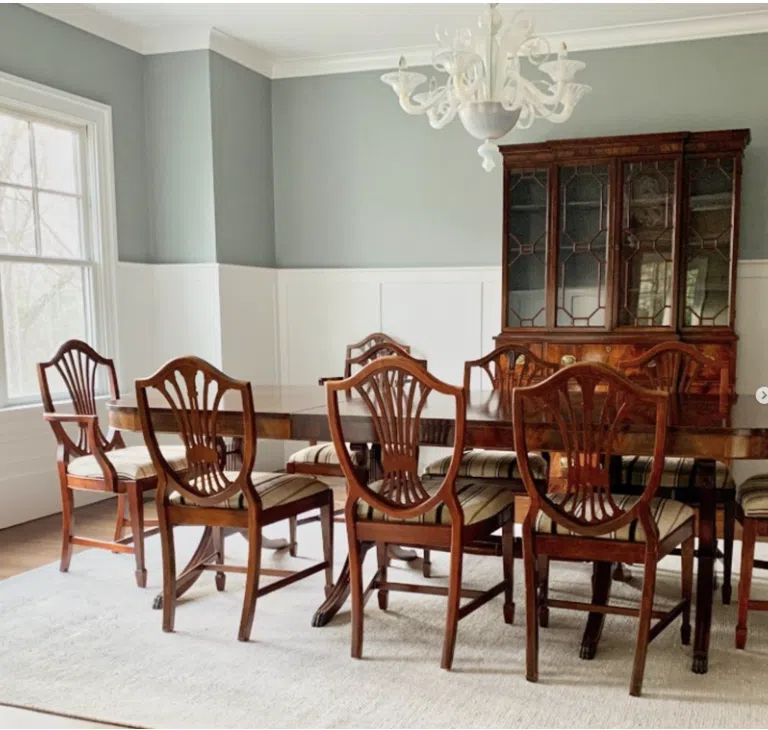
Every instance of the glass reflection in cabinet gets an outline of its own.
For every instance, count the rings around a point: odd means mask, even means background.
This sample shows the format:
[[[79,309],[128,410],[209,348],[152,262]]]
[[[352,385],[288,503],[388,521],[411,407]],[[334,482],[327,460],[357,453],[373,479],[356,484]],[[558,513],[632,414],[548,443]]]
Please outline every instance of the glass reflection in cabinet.
[[[699,159],[690,160],[687,167],[688,189],[688,217],[685,266],[684,326],[729,326],[730,270],[731,265],[734,180],[734,160],[730,158]]]
[[[507,262],[507,327],[542,327],[546,325],[545,301],[546,269],[546,254],[548,210],[547,195],[549,175],[547,169],[531,170],[514,170],[509,173],[508,184]]]
[[[608,260],[608,229],[609,223],[608,206],[610,182],[609,167],[604,164],[564,166],[560,170],[559,193],[559,213],[557,307],[556,324],[561,326],[605,327],[606,293],[606,276]]]
[[[618,292],[619,302],[618,313],[620,326],[670,326],[672,322],[673,266],[673,248],[675,236],[675,206],[677,178],[677,167],[674,160],[624,162],[623,170],[622,225],[619,255],[620,283]]]

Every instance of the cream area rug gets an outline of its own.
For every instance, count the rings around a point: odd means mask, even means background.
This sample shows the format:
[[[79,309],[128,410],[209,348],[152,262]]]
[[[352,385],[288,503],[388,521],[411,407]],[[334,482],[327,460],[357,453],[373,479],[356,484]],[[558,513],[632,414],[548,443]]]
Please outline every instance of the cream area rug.
[[[549,628],[541,631],[540,682],[525,682],[525,619],[521,561],[516,561],[516,623],[504,625],[500,597],[460,622],[454,669],[447,673],[439,668],[446,605],[443,597],[392,593],[388,612],[380,611],[374,596],[366,608],[364,660],[351,660],[349,615],[346,608],[325,628],[312,628],[310,618],[323,597],[321,574],[259,599],[251,643],[236,641],[243,589],[243,576],[228,574],[226,592],[216,592],[213,574],[206,574],[177,606],[175,634],[161,632],[161,614],[150,607],[161,582],[159,539],[148,540],[149,582],[144,591],[134,586],[132,557],[94,550],[74,555],[70,574],[61,574],[54,564],[0,582],[0,702],[125,724],[152,727],[698,727],[764,727],[768,713],[768,614],[753,614],[747,651],[739,652],[733,646],[736,609],[716,603],[709,674],[700,677],[690,672],[691,648],[680,644],[679,623],[667,630],[650,646],[642,698],[628,696],[636,627],[634,619],[608,616],[598,655],[593,661],[579,660],[578,651],[586,614],[552,610]],[[552,595],[588,597],[590,572],[586,565],[560,565],[551,572]],[[302,567],[320,555],[319,527],[314,524],[299,528],[299,557],[267,553],[266,565]],[[479,587],[496,582],[502,574],[499,558],[467,556],[465,566],[466,584]],[[668,604],[678,595],[679,559],[669,558],[659,576],[659,605]],[[178,529],[180,565],[197,544],[198,528]],[[422,580],[419,569],[395,562],[389,573],[393,581]],[[636,599],[640,568],[635,568],[635,581],[614,586],[614,597]],[[246,552],[243,538],[228,537],[227,554],[242,559]],[[445,582],[447,555],[433,557],[434,581]],[[346,543],[344,525],[337,525],[337,560],[340,567]],[[755,591],[768,593],[768,583],[757,582]]]

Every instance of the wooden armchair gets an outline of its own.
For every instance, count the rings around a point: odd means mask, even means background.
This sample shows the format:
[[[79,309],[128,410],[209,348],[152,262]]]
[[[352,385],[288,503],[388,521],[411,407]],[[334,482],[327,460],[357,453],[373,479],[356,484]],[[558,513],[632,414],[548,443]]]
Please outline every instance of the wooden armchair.
[[[143,447],[126,447],[121,434],[110,429],[105,436],[100,427],[96,403],[104,375],[111,399],[120,398],[114,361],[101,356],[85,342],[70,339],[62,345],[50,361],[39,363],[37,369],[45,419],[52,427],[57,443],[57,460],[62,502],[62,544],[60,571],[69,571],[73,545],[104,549],[114,552],[134,554],[136,563],[135,577],[138,587],[145,587],[147,574],[144,557],[144,538],[157,532],[157,522],[144,519],[143,493],[156,488],[157,479],[148,450]],[[118,501],[114,543],[74,535],[74,494],[76,490],[115,493]],[[163,446],[164,459],[181,469],[186,466],[186,454],[182,446]],[[64,390],[72,403],[73,412],[56,412],[52,395]],[[131,526],[131,536],[123,537],[125,525]],[[72,437],[67,430],[68,425],[76,428],[76,437]]]
[[[666,392],[672,396],[690,393],[697,377],[707,370],[719,384],[718,390],[722,407],[726,405],[730,389],[728,363],[714,360],[690,344],[670,340],[655,346],[636,358],[620,362],[617,367],[632,380],[641,386]],[[723,561],[722,602],[730,605],[732,590],[732,568],[736,513],[736,485],[730,474],[730,464],[718,462],[716,466],[716,501],[723,506],[723,550],[717,554]],[[696,484],[697,460],[693,458],[665,457],[660,484],[660,494],[695,506],[700,496]],[[622,460],[622,492],[639,493],[644,489],[652,468],[652,458],[645,456],[624,456]]]
[[[504,593],[504,619],[510,624],[513,620],[513,558],[514,494],[502,487],[473,484],[459,489],[456,480],[463,451],[466,420],[465,389],[451,386],[436,379],[411,358],[399,356],[376,359],[350,378],[327,383],[329,421],[333,438],[349,488],[345,509],[345,520],[348,534],[352,607],[352,657],[362,657],[364,607],[365,599],[362,580],[362,555],[372,543],[377,545],[378,571],[367,590],[377,590],[380,609],[386,610],[390,591],[422,592],[448,596],[448,611],[441,666],[450,670],[453,660],[458,622],[495,596]],[[452,463],[445,478],[437,485],[423,484],[418,474],[418,453],[421,416],[431,393],[436,397],[447,397],[455,403],[456,414]],[[370,485],[360,479],[347,450],[339,403],[340,393],[347,397],[354,392],[363,403],[362,410],[371,417],[377,443],[381,445],[383,474]],[[432,586],[392,583],[387,580],[387,545],[391,544],[438,549],[450,551],[450,581],[448,589]],[[488,537],[500,527],[502,531],[503,555],[503,580],[488,591],[466,591],[461,589],[463,552],[468,543]],[[471,599],[465,606],[459,605],[462,595]]]
[[[641,692],[648,644],[678,616],[682,614],[681,643],[690,643],[690,611],[693,577],[694,510],[680,502],[654,498],[661,480],[667,429],[668,394],[640,388],[609,367],[598,363],[579,363],[563,369],[537,385],[516,389],[513,394],[513,418],[515,439],[523,481],[532,503],[523,524],[527,632],[526,679],[538,681],[539,614],[543,602],[553,608],[637,616],[639,620],[630,694],[637,696]],[[619,562],[644,564],[641,605],[639,609],[566,600],[552,600],[539,591],[538,565],[540,556],[553,559],[594,561],[595,566]],[[629,426],[654,429],[654,458],[651,473],[640,496],[614,495],[614,448]],[[568,462],[565,491],[551,492],[533,477],[528,451],[554,441],[561,443]],[[682,544],[682,600],[668,612],[653,609],[657,562]]]
[[[257,598],[323,570],[326,574],[326,590],[330,589],[333,581],[333,492],[327,485],[311,476],[253,472],[257,443],[252,391],[250,383],[231,379],[207,362],[196,357],[183,357],[169,362],[151,377],[136,382],[137,403],[144,437],[158,474],[157,505],[163,556],[163,631],[173,632],[177,592],[174,527],[178,525],[198,525],[215,530],[215,554],[204,557],[195,570],[217,572],[217,590],[225,589],[223,577],[228,571],[246,574],[246,585],[238,637],[242,642],[250,639]],[[301,571],[261,569],[262,527],[320,508],[321,514],[324,560]],[[238,471],[227,471],[222,466],[218,425],[220,408],[228,402],[242,409],[242,462]],[[183,471],[167,460],[163,449],[159,446],[152,416],[152,408],[161,409],[171,414],[187,454],[187,468]],[[247,566],[225,565],[223,528],[244,532],[249,544]],[[281,578],[267,586],[259,587],[262,574]]]

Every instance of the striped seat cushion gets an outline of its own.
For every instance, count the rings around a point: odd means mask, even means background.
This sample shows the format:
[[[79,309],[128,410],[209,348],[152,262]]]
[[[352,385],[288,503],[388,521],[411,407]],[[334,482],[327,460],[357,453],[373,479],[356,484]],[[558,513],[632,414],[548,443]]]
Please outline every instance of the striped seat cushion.
[[[134,446],[126,448],[110,450],[106,454],[107,458],[114,467],[119,479],[135,481],[143,478],[154,477],[156,473],[147,448],[143,446]],[[103,479],[103,473],[94,456],[89,455],[76,458],[69,462],[67,469],[68,474],[79,478],[96,479]],[[171,468],[178,471],[186,468],[186,448],[182,445],[161,446],[163,455]]]
[[[491,478],[517,480],[521,479],[518,463],[517,454],[513,451],[498,451],[477,449],[464,452],[458,472],[458,477],[481,478]],[[529,458],[532,474],[535,479],[547,479],[547,463],[540,454],[530,453]],[[432,476],[446,476],[452,459],[450,455],[429,464],[425,470],[425,475]]]
[[[293,453],[288,459],[288,463],[303,464],[310,464],[336,466],[340,466],[339,458],[334,445],[332,443],[310,446]],[[361,466],[365,456],[358,451],[351,451],[348,449],[352,463],[357,466]]]
[[[650,502],[651,514],[659,529],[659,538],[663,539],[685,523],[689,519],[694,519],[694,510],[681,502],[667,499],[655,499]],[[632,542],[646,542],[646,535],[638,518],[616,531],[596,536],[600,538]],[[552,521],[550,517],[543,512],[539,511],[534,528],[537,533],[545,534],[564,535],[577,534]],[[614,495],[614,501],[620,509],[628,511],[641,497],[630,495]],[[566,497],[566,493],[549,496],[553,502],[562,502]]]
[[[685,457],[665,457],[660,485],[661,488],[673,489],[678,488],[682,489],[695,487],[695,473],[697,459]],[[646,485],[651,473],[653,458],[649,456],[623,456],[622,461],[622,480],[624,485],[640,489]],[[720,462],[716,462],[715,487],[722,489],[735,489],[735,484],[726,465]]]
[[[746,516],[759,518],[768,517],[768,474],[759,474],[751,477],[738,486],[736,498]]]
[[[514,503],[515,493],[502,486],[490,485],[475,482],[464,485],[457,489],[457,498],[464,513],[465,525],[470,525],[495,516]],[[450,525],[451,521],[448,508],[442,504],[422,515],[406,520],[391,518],[359,499],[357,507],[357,520],[370,520],[418,523],[436,525]],[[435,483],[425,483],[424,488],[430,495],[436,492],[440,485]],[[368,486],[376,492],[381,488],[382,480]]]
[[[309,475],[288,474],[261,472],[252,472],[252,481],[261,500],[263,509],[267,509],[285,505],[289,503],[331,489],[325,483]],[[248,510],[248,504],[245,496],[241,491],[232,497],[223,501],[209,506],[217,508],[237,510]],[[191,504],[178,492],[172,492],[169,497],[170,504],[187,505]],[[238,472],[223,472],[231,482],[238,476]]]

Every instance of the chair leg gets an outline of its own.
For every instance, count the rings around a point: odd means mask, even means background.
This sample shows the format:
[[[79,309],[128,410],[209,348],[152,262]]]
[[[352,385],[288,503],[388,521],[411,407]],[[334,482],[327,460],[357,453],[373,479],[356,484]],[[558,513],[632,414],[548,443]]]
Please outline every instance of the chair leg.
[[[694,538],[692,536],[681,545],[682,579],[682,598],[688,602],[683,611],[682,615],[681,636],[681,641],[683,645],[689,645],[691,636],[691,605],[693,593],[694,549]]]
[[[540,601],[538,614],[540,627],[544,628],[548,627],[549,617],[549,609],[546,604],[548,598],[549,576],[550,560],[548,555],[541,555],[538,559],[538,580]]]
[[[755,522],[749,518],[744,518],[742,525],[742,552],[740,578],[738,592],[738,620],[736,629],[735,644],[737,649],[744,649],[746,644],[747,636],[748,604],[750,597],[756,536]]]
[[[61,560],[59,563],[59,569],[62,573],[66,573],[69,569],[69,565],[72,560],[72,536],[75,531],[75,517],[74,513],[75,503],[75,492],[63,483],[61,486]]]
[[[505,583],[505,596],[503,612],[505,623],[509,624],[513,624],[515,611],[514,596],[514,517],[502,526],[502,552],[503,576]]]
[[[136,567],[135,573],[137,585],[142,588],[146,587],[147,573],[145,565],[144,550],[144,505],[141,491],[133,484],[127,488],[131,526],[133,537],[133,544]]]
[[[355,526],[351,520],[347,520],[347,525],[349,549],[350,592],[352,617],[351,624],[352,635],[351,646],[351,654],[352,658],[360,659],[362,655],[364,619],[364,608],[362,575],[361,554],[360,545],[355,532]]]
[[[225,554],[224,535],[222,527],[215,527],[213,530],[213,545],[216,552],[216,563],[219,565],[225,565]],[[218,591],[224,591],[226,584],[226,573],[222,571],[215,573],[215,584]]]
[[[382,582],[387,582],[387,577],[388,565],[389,561],[388,556],[388,547],[386,543],[377,543],[376,548],[377,552],[378,570],[378,580]],[[379,588],[377,595],[379,608],[382,610],[387,610],[388,606],[389,591],[386,589]]]
[[[238,640],[245,642],[249,641],[255,614],[258,595],[261,563],[262,541],[261,525],[250,523],[248,533],[248,552],[246,582],[242,613],[238,635]]]
[[[333,566],[334,558],[334,506],[332,497],[330,503],[320,509],[320,515],[323,549],[324,560],[327,564],[325,571],[326,582],[325,586],[326,597],[333,588],[334,580]]]
[[[118,494],[117,501],[117,513],[114,537],[114,541],[119,541],[123,537],[125,525],[125,512],[127,499],[125,494]]]
[[[452,538],[451,543],[448,600],[448,605],[445,634],[441,664],[441,669],[451,670],[453,662],[458,626],[461,595],[463,560],[463,546],[460,533],[457,538]]]
[[[296,557],[297,553],[297,517],[289,517],[289,553],[292,557]]]
[[[173,526],[168,522],[163,506],[158,503],[158,517],[163,563],[163,575],[162,628],[164,632],[172,632],[174,629],[177,587],[176,582],[176,569],[175,546],[173,531]]]
[[[732,594],[732,574],[733,550],[735,535],[736,510],[735,497],[733,497],[724,503],[724,526],[723,549],[723,574],[722,601],[724,605],[730,605]]]
[[[637,637],[634,661],[630,687],[630,696],[640,696],[643,682],[652,616],[655,588],[657,564],[655,554],[647,553],[645,561],[643,583]]]
[[[429,549],[424,549],[423,554],[423,561],[422,568],[423,576],[427,578],[431,577],[431,555]]]
[[[524,554],[523,558],[525,575],[526,593],[526,679],[531,682],[538,682],[539,625],[539,579],[538,572],[539,560],[533,552],[532,538],[524,538]]]

